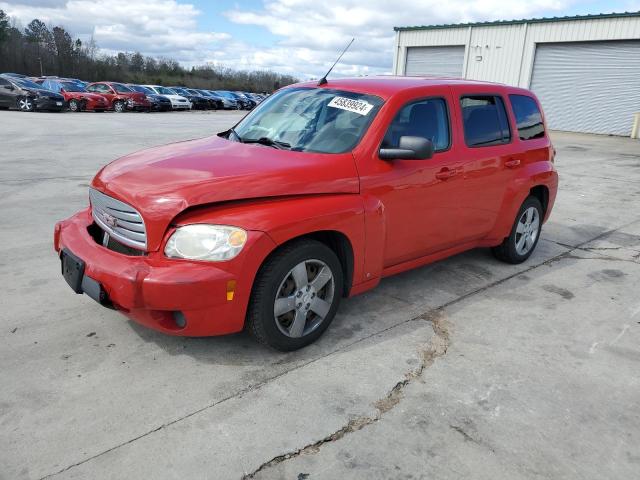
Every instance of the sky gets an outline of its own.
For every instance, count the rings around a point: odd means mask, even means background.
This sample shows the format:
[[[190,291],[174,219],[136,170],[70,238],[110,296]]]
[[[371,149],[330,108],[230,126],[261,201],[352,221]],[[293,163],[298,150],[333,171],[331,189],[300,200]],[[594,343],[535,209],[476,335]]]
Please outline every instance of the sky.
[[[146,55],[172,58],[187,67],[206,64],[221,65],[237,69],[270,70],[293,75],[301,79],[321,77],[352,37],[356,41],[333,72],[335,76],[385,74],[391,71],[393,58],[394,26],[423,25],[631,11],[640,11],[640,0],[441,0],[250,0],[246,1],[160,0],[0,0],[0,8],[24,26],[36,17],[51,26],[61,25],[84,41],[92,37],[105,53],[138,51]]]

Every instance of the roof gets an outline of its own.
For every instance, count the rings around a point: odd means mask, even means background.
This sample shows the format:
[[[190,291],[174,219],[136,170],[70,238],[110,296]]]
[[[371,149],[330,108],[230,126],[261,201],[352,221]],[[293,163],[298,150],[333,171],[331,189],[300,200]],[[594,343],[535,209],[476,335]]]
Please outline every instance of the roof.
[[[334,89],[374,95],[378,96],[385,99],[400,91],[415,88],[429,86],[462,85],[481,85],[485,86],[490,85],[505,87],[504,85],[495,83],[475,80],[467,80],[458,78],[446,77],[431,77],[381,75],[375,76],[344,78],[329,78],[326,84],[319,86],[317,80],[300,83],[291,85],[284,88],[299,87],[308,87]]]
[[[479,26],[492,26],[509,25],[531,23],[545,23],[571,21],[618,18],[635,17],[640,17],[640,11],[634,12],[606,13],[558,17],[549,17],[526,19],[503,20],[452,24],[429,25],[421,26],[394,27],[394,31],[423,30],[428,30],[454,28],[472,27]]]

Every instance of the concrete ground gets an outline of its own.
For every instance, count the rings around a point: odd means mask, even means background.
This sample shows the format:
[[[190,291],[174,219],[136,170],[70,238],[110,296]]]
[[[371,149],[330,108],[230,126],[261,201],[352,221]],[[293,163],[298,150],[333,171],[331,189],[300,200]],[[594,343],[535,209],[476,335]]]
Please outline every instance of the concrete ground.
[[[52,249],[53,225],[87,204],[87,184],[101,165],[123,154],[153,145],[197,137],[223,130],[238,119],[238,113],[104,114],[61,114],[0,112],[0,308],[0,479],[142,479],[232,479],[249,478],[306,479],[473,478],[640,479],[640,141],[563,133],[553,133],[561,184],[556,206],[535,254],[524,265],[512,266],[496,262],[487,250],[476,250],[383,281],[378,289],[344,302],[333,325],[319,343],[288,355],[266,349],[246,335],[198,339],[170,337],[142,328],[84,296],[74,295],[60,276],[58,260]]]

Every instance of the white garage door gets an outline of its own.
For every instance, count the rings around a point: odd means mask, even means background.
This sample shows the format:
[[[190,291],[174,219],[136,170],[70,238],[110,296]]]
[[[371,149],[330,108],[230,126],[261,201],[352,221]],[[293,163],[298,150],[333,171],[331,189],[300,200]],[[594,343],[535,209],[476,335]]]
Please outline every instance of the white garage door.
[[[537,44],[531,87],[541,101],[549,124],[552,129],[590,133],[630,135],[634,112],[640,112],[640,40],[547,44]]]
[[[441,47],[408,47],[407,52],[405,75],[410,76],[415,76],[426,75],[433,76],[462,77],[465,46],[443,46]]]

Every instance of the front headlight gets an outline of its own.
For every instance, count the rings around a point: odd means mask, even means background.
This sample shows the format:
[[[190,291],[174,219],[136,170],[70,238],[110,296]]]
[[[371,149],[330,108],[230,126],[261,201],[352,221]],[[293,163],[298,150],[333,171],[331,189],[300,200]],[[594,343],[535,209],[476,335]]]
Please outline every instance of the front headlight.
[[[218,261],[230,260],[238,255],[246,243],[247,237],[247,231],[236,227],[204,224],[195,224],[177,228],[168,241],[165,248],[165,256],[173,258],[179,258],[195,260]]]

